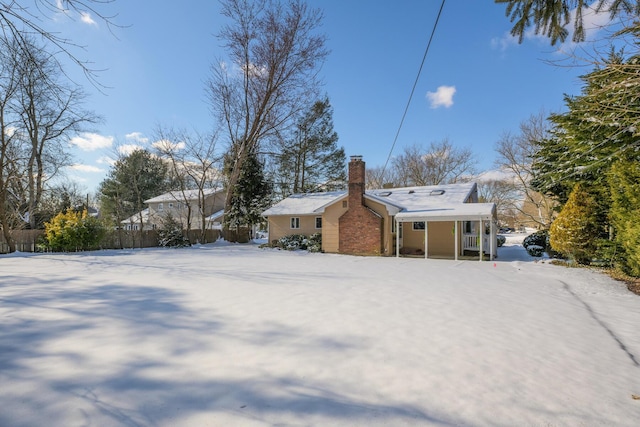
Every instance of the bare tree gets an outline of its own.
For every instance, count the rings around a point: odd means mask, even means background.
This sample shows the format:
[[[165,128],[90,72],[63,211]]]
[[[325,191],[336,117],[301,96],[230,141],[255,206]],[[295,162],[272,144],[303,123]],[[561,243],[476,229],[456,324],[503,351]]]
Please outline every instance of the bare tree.
[[[105,23],[110,29],[118,26],[114,21],[116,15],[109,15],[103,12],[103,8],[116,0],[0,0],[0,39],[16,41],[8,46],[26,55],[31,49],[31,40],[35,35],[52,48],[49,51],[66,56],[71,62],[79,66],[92,84],[100,86],[96,76],[98,70],[94,69],[88,60],[80,58],[77,52],[82,50],[86,47],[60,33],[47,30],[44,23],[55,16],[62,14],[71,18],[90,19],[95,18]],[[54,54],[52,60],[58,62],[57,58]]]
[[[29,157],[26,165],[27,187],[27,209],[31,229],[39,226],[37,218],[39,204],[42,198],[46,181],[55,177],[61,168],[70,164],[70,156],[65,148],[65,144],[70,136],[84,130],[87,125],[97,122],[99,117],[81,107],[86,94],[79,87],[66,84],[63,80],[64,72],[50,54],[25,37],[22,41],[26,50],[20,51],[17,58],[19,80],[18,91],[14,104],[15,113],[21,117],[20,131],[25,134],[29,145]]]
[[[383,171],[382,167],[367,167],[365,174],[365,184],[367,189],[376,189],[396,187],[400,179],[396,176],[394,168],[388,168]]]
[[[192,211],[196,208],[201,232],[200,241],[206,242],[207,215],[206,206],[206,199],[210,190],[222,189],[222,183],[219,166],[221,162],[221,156],[216,150],[217,135],[215,133],[204,135],[196,132],[192,133],[159,127],[156,131],[157,141],[154,145],[160,156],[168,161],[176,191],[176,201],[183,204],[187,210],[186,217],[186,229],[191,230]],[[197,206],[193,206],[191,194],[193,189],[198,192]]]
[[[325,47],[325,36],[317,33],[323,16],[319,10],[308,8],[306,4],[298,0],[293,0],[284,5],[276,0],[222,0],[222,12],[231,22],[218,34],[229,54],[229,61],[220,60],[213,68],[208,87],[212,108],[226,129],[229,144],[227,168],[227,194],[224,209],[229,210],[232,202],[233,192],[250,153],[255,153],[262,141],[291,123],[297,113],[305,108],[309,100],[317,97],[319,82],[317,78],[318,70],[328,53]]]
[[[16,248],[11,232],[18,222],[16,215],[18,210],[16,205],[17,201],[12,192],[12,186],[20,177],[20,170],[18,166],[20,152],[17,129],[17,119],[12,112],[12,102],[18,90],[18,79],[13,52],[7,48],[6,40],[0,39],[0,227],[2,228],[3,236],[9,247],[9,252],[15,252]]]
[[[543,228],[548,228],[553,219],[556,203],[550,198],[534,190],[530,184],[533,177],[532,164],[533,157],[538,147],[537,142],[541,141],[548,136],[549,127],[544,111],[534,115],[520,124],[520,130],[518,134],[505,133],[496,144],[496,150],[498,157],[495,162],[496,166],[511,173],[520,197],[512,202],[512,207],[520,213],[525,219],[534,223]]]
[[[447,138],[437,143],[431,143],[427,149],[417,144],[405,147],[402,153],[392,160],[392,167],[397,178],[395,186],[416,186],[435,185],[460,182],[464,180],[475,172],[476,161],[470,149],[454,147]]]
[[[517,221],[517,210],[514,208],[521,199],[520,193],[510,173],[498,178],[484,178],[483,175],[477,178],[478,186],[478,196],[479,202],[495,203],[498,217],[498,219],[503,222],[515,225]]]

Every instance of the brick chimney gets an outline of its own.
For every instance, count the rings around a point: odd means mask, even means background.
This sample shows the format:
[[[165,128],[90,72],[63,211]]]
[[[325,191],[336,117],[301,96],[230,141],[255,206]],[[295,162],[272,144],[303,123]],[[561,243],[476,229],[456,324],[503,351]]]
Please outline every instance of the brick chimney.
[[[365,179],[365,163],[360,155],[354,155],[350,157],[350,161],[348,167],[348,171],[349,175],[348,179],[348,196],[349,206],[360,206],[364,205]]]
[[[348,209],[339,219],[339,252],[344,254],[365,255],[378,255],[382,254],[383,230],[382,217],[367,206],[365,202],[365,163],[360,156],[351,156],[348,166],[349,177],[348,186]]]

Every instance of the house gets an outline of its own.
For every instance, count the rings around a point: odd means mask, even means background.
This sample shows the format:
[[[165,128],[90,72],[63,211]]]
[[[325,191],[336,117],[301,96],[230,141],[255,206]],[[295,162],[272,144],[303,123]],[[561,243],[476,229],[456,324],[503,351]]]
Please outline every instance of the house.
[[[225,192],[222,188],[210,188],[203,190],[202,194],[197,190],[172,191],[144,201],[149,206],[141,212],[143,216],[143,229],[148,230],[162,228],[164,220],[169,214],[186,228],[190,218],[190,230],[202,229],[202,211],[205,214],[205,229],[214,229],[219,227],[223,220]],[[139,230],[140,212],[131,217],[122,221],[123,228],[130,230]]]
[[[365,190],[365,163],[360,156],[352,156],[348,165],[349,171],[348,191],[302,194],[292,195],[262,213],[268,222],[270,240],[276,240],[285,235],[322,233],[322,248],[324,252],[361,255],[404,256],[419,256],[427,258],[449,258],[456,259],[464,255],[474,255],[482,260],[478,254],[482,253],[490,259],[495,258],[497,251],[496,236],[497,230],[496,206],[492,203],[478,203],[477,184],[471,183]]]
[[[140,218],[142,215],[142,228],[144,231],[156,229],[158,225],[152,224],[149,220],[149,209],[147,208],[121,221],[122,229],[129,231],[136,230],[134,231],[140,230]]]

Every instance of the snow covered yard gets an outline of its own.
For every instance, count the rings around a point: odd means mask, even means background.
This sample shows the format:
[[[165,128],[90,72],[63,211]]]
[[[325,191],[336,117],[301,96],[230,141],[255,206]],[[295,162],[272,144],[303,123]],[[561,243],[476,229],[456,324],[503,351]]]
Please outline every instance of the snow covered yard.
[[[18,254],[0,257],[0,426],[305,426],[309,425],[382,426],[637,426],[640,419],[640,381],[640,298],[607,277],[582,269],[568,269],[534,261],[509,238],[495,262],[355,257],[259,249],[254,245],[216,244],[177,250],[159,249],[111,251],[77,254]]]

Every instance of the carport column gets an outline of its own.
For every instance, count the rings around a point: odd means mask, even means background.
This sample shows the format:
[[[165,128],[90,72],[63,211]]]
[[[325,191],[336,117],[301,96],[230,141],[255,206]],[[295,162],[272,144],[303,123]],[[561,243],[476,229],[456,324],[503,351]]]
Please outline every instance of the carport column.
[[[396,219],[398,218],[394,218],[395,223],[396,237],[396,257],[399,258],[399,250],[400,242],[399,235],[400,237],[399,226],[399,221]]]
[[[425,224],[424,222],[425,228],[425,241],[424,245],[425,257],[426,260],[428,257],[428,223],[425,218]]]
[[[479,261],[483,261],[483,243],[484,237],[483,222],[482,218],[480,218],[479,223],[479,229],[480,227],[479,236]]]
[[[456,219],[454,222],[454,245],[455,251],[454,256],[454,260],[458,261],[458,249],[459,251],[458,245],[459,247],[458,240],[458,222]]]
[[[491,239],[490,254],[491,260],[495,259],[495,254],[497,242],[495,226],[493,219],[492,219],[490,223],[490,233]]]

